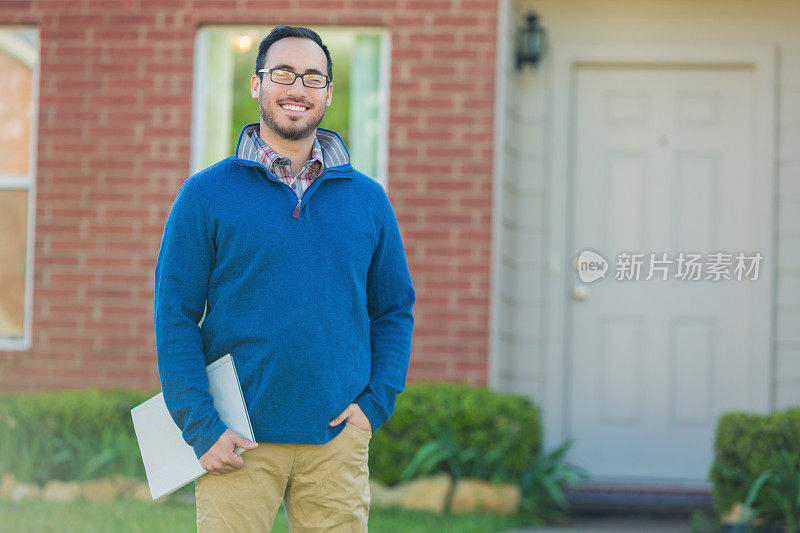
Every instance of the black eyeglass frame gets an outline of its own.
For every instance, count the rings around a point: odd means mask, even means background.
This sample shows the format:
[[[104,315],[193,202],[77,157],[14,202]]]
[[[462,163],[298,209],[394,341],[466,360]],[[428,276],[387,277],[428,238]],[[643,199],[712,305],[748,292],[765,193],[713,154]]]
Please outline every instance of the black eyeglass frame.
[[[304,86],[308,88],[319,89],[323,89],[328,87],[331,81],[331,80],[327,75],[318,73],[310,73],[300,74],[284,69],[260,69],[258,73],[270,73],[270,80],[276,83],[284,85],[293,85],[297,78],[300,77]],[[307,85],[305,77],[311,75],[324,77],[326,81],[325,85],[321,87],[315,87]],[[276,71],[288,73],[294,75],[290,83],[277,81],[272,78],[272,73]]]

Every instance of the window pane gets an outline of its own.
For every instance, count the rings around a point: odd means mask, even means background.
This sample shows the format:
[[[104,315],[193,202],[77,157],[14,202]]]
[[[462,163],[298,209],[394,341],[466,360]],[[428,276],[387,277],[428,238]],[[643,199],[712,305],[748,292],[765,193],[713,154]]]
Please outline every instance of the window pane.
[[[234,66],[233,76],[230,82],[233,95],[233,111],[229,128],[229,134],[230,140],[226,156],[232,153],[238,139],[242,126],[248,123],[259,121],[258,107],[257,100],[252,98],[250,94],[250,78],[254,72],[259,43],[264,36],[263,30],[259,31],[247,31],[243,29],[232,33],[230,40],[233,44]],[[270,74],[263,74],[266,78]]]
[[[36,63],[38,53],[35,32],[28,30],[0,30],[0,125],[0,180],[9,175],[20,176],[29,175],[30,139],[32,119],[32,89],[33,69]]]
[[[212,31],[207,34],[205,63],[200,67],[203,106],[201,111],[204,115],[204,127],[201,133],[204,148],[201,163],[203,168],[208,166],[230,155],[232,151],[229,141],[232,105],[233,57],[233,47],[230,41],[229,31]]]
[[[3,252],[0,256],[0,337],[22,337],[24,320],[27,228],[27,214],[28,190],[0,190],[0,248]]]
[[[361,171],[371,176],[377,176],[377,152],[378,148],[380,89],[379,83],[380,69],[380,39],[378,35],[358,35],[355,40],[351,56],[352,60],[351,119],[352,123],[360,125],[353,132],[350,149],[353,159],[359,161]]]
[[[346,31],[323,28],[311,28],[318,32],[331,53],[333,61],[333,103],[327,109],[320,126],[337,132],[342,138],[351,155],[353,165],[361,169],[360,162],[352,155],[351,142],[351,117],[350,113],[351,105],[351,56],[353,44],[356,36],[352,31]]]
[[[0,27],[0,205],[0,339],[29,342],[24,338],[26,329],[26,287],[29,203],[35,196],[31,191],[34,185],[35,167],[31,164],[34,154],[33,143],[36,123],[34,94],[38,82],[39,46],[38,33],[35,29]],[[6,345],[16,348],[16,343]]]

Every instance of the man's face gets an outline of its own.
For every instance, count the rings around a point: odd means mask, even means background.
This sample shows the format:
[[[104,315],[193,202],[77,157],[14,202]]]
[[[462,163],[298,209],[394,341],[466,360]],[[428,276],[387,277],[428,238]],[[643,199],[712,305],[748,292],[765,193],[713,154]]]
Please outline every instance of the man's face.
[[[266,126],[286,140],[299,140],[313,134],[324,116],[325,110],[332,102],[332,82],[325,88],[306,88],[298,76],[291,86],[271,82],[269,73],[262,73],[262,81],[255,74],[251,79],[251,96],[258,98],[261,120]],[[315,43],[309,39],[290,37],[279,40],[269,48],[262,68],[279,68],[301,74],[308,72],[327,74],[327,61],[323,50]],[[284,108],[288,104],[298,105],[305,108],[301,111]]]

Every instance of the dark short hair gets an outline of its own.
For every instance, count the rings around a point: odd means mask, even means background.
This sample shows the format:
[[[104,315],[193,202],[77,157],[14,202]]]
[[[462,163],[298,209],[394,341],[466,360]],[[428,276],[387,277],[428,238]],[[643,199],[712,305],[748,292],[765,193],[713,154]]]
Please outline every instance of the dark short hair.
[[[328,49],[323,43],[321,37],[314,31],[308,28],[291,26],[277,26],[261,41],[255,67],[255,73],[259,78],[263,80],[263,73],[257,72],[263,68],[267,52],[271,45],[280,40],[289,37],[294,37],[310,39],[321,47],[327,59],[327,65],[328,77],[332,82],[332,61],[330,53]]]

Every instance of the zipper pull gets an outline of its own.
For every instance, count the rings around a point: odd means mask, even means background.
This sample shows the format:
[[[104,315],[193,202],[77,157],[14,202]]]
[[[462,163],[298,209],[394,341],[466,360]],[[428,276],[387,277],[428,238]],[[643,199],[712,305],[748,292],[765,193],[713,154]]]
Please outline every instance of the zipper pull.
[[[299,216],[301,204],[301,199],[299,199],[295,209],[293,215],[294,218],[299,219]]]

